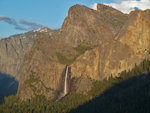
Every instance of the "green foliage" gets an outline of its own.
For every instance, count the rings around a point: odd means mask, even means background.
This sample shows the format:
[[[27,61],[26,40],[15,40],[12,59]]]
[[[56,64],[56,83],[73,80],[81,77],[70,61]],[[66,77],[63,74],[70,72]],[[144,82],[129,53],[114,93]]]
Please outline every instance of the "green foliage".
[[[11,113],[9,112],[16,113],[42,113],[40,112],[45,113],[64,113],[68,112],[72,109],[74,108],[74,109],[78,107],[79,105],[84,103],[86,102],[88,98],[87,97],[82,95],[83,94],[76,94],[75,92],[71,92],[70,94],[61,101],[57,102],[58,101],[52,102],[53,101],[48,101],[45,97],[41,95],[37,96],[31,100],[29,100],[25,102],[20,102],[19,103],[18,98],[14,97],[9,97],[5,99],[5,103],[4,104],[0,106],[0,109],[1,113],[5,112],[7,113],[7,112]]]
[[[57,52],[56,54],[58,59],[60,63],[64,64],[68,64],[68,65],[72,63],[75,59],[76,56],[72,58],[69,58],[65,55],[63,53]]]
[[[39,77],[36,77],[31,75],[30,78],[25,81],[25,84],[29,84],[30,85],[34,82],[39,82],[40,81]]]
[[[40,80],[40,78],[35,75],[36,73],[32,71],[31,72],[30,78],[25,81],[25,84],[32,84],[34,82],[39,82]]]
[[[69,52],[67,55],[66,53],[61,51],[62,52],[56,52],[56,56],[57,56],[59,62],[66,65],[67,63],[69,65],[75,61],[77,57],[81,55],[82,53],[83,55],[85,51],[89,50],[94,48],[94,46],[89,45],[85,44],[81,44],[83,45],[80,45],[76,47],[72,48],[78,53],[76,54]]]
[[[119,79],[113,79],[112,77],[112,79],[100,81],[95,81],[94,80],[93,85],[92,89],[87,93],[90,95],[93,97],[99,96],[98,95],[103,93],[106,89],[108,89],[114,85],[119,82]]]
[[[146,60],[144,60],[138,67],[135,63],[135,67],[131,70],[127,71],[129,72],[125,71],[121,72],[119,77],[114,78],[110,77],[109,80],[97,81],[93,81],[93,87],[88,93],[94,97],[100,95],[98,94],[102,94],[105,90],[110,88],[116,84],[120,83],[121,82],[129,79],[133,77],[141,75],[149,72],[150,70],[150,61]]]
[[[73,48],[80,54],[80,55],[84,53],[85,51],[90,50],[94,48],[94,46],[85,44],[81,44],[83,45],[80,45],[76,47]]]
[[[54,89],[48,88],[44,85],[43,80],[42,82],[40,78],[38,77],[40,76],[36,76],[36,73],[32,71],[31,70],[31,74],[29,78],[30,79],[28,79],[24,82],[25,84],[26,85],[31,88],[35,95],[38,95],[42,90],[43,87],[46,91],[46,92],[50,92],[49,91]],[[40,88],[35,87],[35,84],[40,84],[43,86]]]

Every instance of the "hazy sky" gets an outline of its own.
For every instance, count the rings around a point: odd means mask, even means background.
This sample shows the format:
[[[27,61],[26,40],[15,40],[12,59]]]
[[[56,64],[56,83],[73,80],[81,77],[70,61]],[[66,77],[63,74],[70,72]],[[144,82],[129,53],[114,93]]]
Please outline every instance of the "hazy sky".
[[[96,3],[102,3],[110,5],[126,13],[130,12],[130,11],[138,8],[141,9],[145,9],[150,8],[150,0],[0,0],[0,38],[3,37],[8,36],[19,33],[28,32],[26,31],[37,29],[41,27],[46,26],[54,29],[56,28],[60,28],[64,20],[67,15],[69,9],[72,5],[79,4],[84,5],[88,7],[96,9]]]

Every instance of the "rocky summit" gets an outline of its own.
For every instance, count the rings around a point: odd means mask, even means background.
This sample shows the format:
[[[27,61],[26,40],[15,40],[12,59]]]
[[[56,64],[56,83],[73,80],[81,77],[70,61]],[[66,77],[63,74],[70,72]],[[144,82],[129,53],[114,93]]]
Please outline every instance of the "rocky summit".
[[[64,21],[61,29],[57,30],[52,30],[48,28],[44,28],[34,31],[4,39],[0,41],[0,71],[4,73],[9,74],[15,77],[19,80],[19,89],[17,95],[21,100],[27,100],[32,98],[38,95],[44,95],[47,99],[52,100],[56,100],[63,95],[65,89],[65,95],[70,92],[74,92],[86,94],[93,86],[92,82],[96,80],[100,81],[107,80],[111,77],[119,77],[121,72],[126,70],[127,72],[132,69],[133,69],[135,65],[139,65],[144,59],[150,59],[150,10],[141,11],[141,10],[132,11],[130,14],[125,14],[111,7],[101,4],[97,4],[97,11],[84,6],[78,5],[72,6],[69,10],[68,15]]]
[[[102,4],[98,4],[97,9],[99,10],[93,10],[88,8],[84,6],[78,5],[72,6],[69,10],[68,15],[65,20],[60,31],[59,36],[61,39],[70,44],[74,46],[76,46],[80,44],[81,43],[86,43],[84,42],[94,45],[98,45],[102,43],[108,39],[108,40],[114,37],[119,31],[123,25],[126,21],[128,17],[128,15],[124,14],[121,12],[111,7],[106,6]]]

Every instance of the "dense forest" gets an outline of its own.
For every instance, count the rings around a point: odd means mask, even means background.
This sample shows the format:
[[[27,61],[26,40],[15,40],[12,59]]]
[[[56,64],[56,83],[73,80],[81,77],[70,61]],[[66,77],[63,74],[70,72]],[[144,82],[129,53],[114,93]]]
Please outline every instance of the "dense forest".
[[[110,77],[108,80],[98,81],[93,81],[93,88],[85,95],[72,92],[65,97],[60,101],[55,101],[55,102],[47,100],[44,96],[40,95],[39,95],[32,99],[25,102],[21,102],[15,95],[13,96],[6,97],[5,99],[1,99],[0,112],[1,113],[54,113],[68,113],[66,112],[75,113],[150,113],[150,78],[149,74],[150,70],[150,61],[146,60],[144,60],[138,67],[135,63],[135,65],[134,69],[127,71],[129,72],[123,71],[122,74],[121,72],[119,77],[114,78]]]

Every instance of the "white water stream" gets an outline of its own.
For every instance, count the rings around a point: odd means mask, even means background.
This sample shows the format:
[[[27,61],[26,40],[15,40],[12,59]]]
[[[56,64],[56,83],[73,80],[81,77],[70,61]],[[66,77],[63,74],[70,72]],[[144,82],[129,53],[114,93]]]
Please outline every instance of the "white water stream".
[[[68,71],[68,65],[66,68],[65,78],[64,91],[64,95],[63,93],[64,97],[68,92],[67,85]]]
[[[63,93],[60,95],[56,101],[58,101],[64,97],[68,92],[68,85],[67,87],[68,80],[68,76],[69,66],[66,66],[65,76],[64,87]]]

